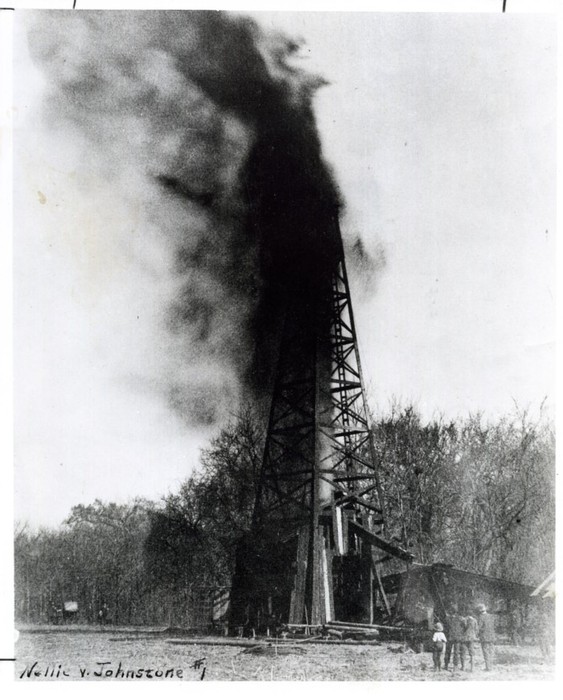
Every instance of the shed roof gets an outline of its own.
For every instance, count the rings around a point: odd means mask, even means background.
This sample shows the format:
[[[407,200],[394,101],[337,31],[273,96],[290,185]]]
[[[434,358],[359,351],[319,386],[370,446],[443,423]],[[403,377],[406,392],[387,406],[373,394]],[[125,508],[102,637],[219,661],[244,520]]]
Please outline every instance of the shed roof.
[[[540,596],[543,598],[555,598],[555,571],[554,571],[543,581],[539,585],[530,595],[533,596]]]

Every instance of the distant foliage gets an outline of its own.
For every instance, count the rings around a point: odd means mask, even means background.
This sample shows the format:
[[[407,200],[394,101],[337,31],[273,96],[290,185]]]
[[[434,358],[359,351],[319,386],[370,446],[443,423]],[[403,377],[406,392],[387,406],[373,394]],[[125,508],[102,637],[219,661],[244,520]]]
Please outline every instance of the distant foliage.
[[[78,601],[80,621],[121,624],[187,624],[195,619],[194,601],[201,599],[201,592],[229,587],[238,542],[250,528],[263,451],[263,426],[248,409],[222,430],[202,453],[199,467],[176,493],[164,497],[159,505],[139,499],[123,505],[100,502],[75,507],[60,529],[31,532],[26,525],[15,528],[16,619],[33,622],[65,622],[64,602]],[[525,411],[492,423],[478,416],[456,421],[435,420],[425,424],[414,407],[398,407],[372,425],[387,514],[387,535],[410,549],[420,563],[445,562],[475,572],[535,584],[554,568],[555,526],[555,442],[553,426],[547,419],[532,420]]]
[[[389,533],[410,549],[422,564],[443,561],[472,571],[534,584],[554,568],[555,479],[555,442],[553,429],[548,420],[532,420],[526,412],[520,412],[491,424],[478,415],[454,422],[436,421],[424,424],[414,407],[393,410],[391,416],[374,424],[374,433],[387,509]]]
[[[255,497],[255,486],[261,463],[262,437],[250,410],[245,410],[237,420],[227,425],[202,453],[200,467],[181,487],[177,493],[168,495],[158,504],[138,499],[122,506],[97,500],[91,505],[74,507],[68,519],[56,530],[42,529],[34,533],[25,525],[15,527],[15,572],[16,618],[20,621],[62,623],[74,618],[64,614],[64,602],[78,601],[79,612],[75,620],[88,623],[133,624],[186,624],[200,613],[194,607],[210,591],[228,586],[234,565],[234,552],[240,536],[249,528]]]
[[[15,543],[15,569],[16,617],[23,620],[59,623],[73,618],[64,611],[65,602],[79,602],[78,616],[81,621],[120,624],[140,614],[139,605],[144,592],[143,543],[147,535],[149,523],[148,514],[152,505],[147,501],[137,499],[126,505],[106,504],[98,500],[89,506],[79,505],[74,507],[69,517],[57,531],[43,529],[33,534],[26,526],[17,528]]]

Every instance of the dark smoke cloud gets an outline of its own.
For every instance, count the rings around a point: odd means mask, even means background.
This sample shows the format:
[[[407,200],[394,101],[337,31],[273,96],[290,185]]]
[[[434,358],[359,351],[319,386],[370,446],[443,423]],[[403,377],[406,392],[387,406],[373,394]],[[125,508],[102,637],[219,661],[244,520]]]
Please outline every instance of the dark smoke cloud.
[[[335,226],[341,205],[335,182],[323,160],[311,104],[315,90],[325,82],[294,68],[288,61],[300,46],[282,35],[265,35],[253,21],[217,12],[35,12],[29,31],[30,52],[47,77],[48,93],[43,104],[49,128],[63,128],[85,140],[83,162],[142,203],[143,217],[167,244],[171,294],[162,311],[161,346],[171,359],[158,390],[164,391],[171,406],[192,423],[215,423],[242,397],[259,399],[267,390],[280,317],[288,294],[303,292],[303,280],[313,286],[326,269],[339,240]],[[351,245],[352,257],[367,271],[371,263],[359,240]]]

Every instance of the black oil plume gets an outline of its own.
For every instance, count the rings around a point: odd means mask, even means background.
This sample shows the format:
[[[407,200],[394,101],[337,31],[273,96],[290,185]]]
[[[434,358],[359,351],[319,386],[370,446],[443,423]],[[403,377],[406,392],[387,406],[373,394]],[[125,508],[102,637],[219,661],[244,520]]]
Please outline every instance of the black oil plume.
[[[67,129],[84,140],[84,162],[140,202],[146,227],[158,231],[169,253],[170,297],[162,310],[162,326],[154,331],[168,358],[158,386],[173,408],[191,423],[216,423],[242,398],[259,400],[268,391],[276,335],[284,302],[291,290],[313,287],[326,272],[339,240],[331,223],[338,220],[341,202],[338,190],[322,155],[311,100],[324,80],[296,69],[290,61],[300,45],[284,36],[265,34],[254,21],[220,12],[53,12],[33,13],[28,35],[31,54],[47,78],[44,117],[51,128]],[[368,257],[359,241],[351,244],[356,257],[365,263]]]

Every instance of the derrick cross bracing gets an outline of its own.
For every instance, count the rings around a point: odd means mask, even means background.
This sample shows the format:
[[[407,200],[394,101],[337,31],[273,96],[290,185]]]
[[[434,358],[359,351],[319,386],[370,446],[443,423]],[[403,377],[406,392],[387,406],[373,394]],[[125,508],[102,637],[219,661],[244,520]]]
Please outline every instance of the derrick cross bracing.
[[[256,628],[277,622],[317,625],[335,619],[372,620],[374,582],[381,581],[372,556],[372,548],[383,550],[387,555],[409,561],[413,556],[385,539],[384,503],[377,468],[377,458],[368,422],[368,414],[343,249],[337,220],[333,237],[337,242],[329,264],[310,278],[300,281],[288,295],[273,392],[261,476],[256,499],[252,532],[239,550],[232,594],[232,613],[237,625],[245,622]]]

